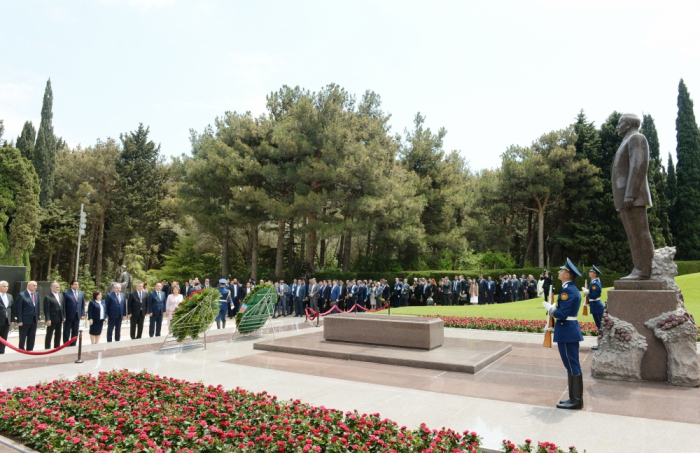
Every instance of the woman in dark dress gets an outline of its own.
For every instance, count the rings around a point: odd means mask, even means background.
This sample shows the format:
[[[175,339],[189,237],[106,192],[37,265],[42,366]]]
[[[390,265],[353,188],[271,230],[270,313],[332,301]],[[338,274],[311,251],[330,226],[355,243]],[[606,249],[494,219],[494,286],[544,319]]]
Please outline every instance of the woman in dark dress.
[[[88,305],[88,318],[90,327],[89,332],[91,344],[97,344],[100,338],[104,322],[106,320],[107,316],[106,306],[104,301],[102,301],[102,293],[96,290],[93,294],[93,300],[90,301]]]

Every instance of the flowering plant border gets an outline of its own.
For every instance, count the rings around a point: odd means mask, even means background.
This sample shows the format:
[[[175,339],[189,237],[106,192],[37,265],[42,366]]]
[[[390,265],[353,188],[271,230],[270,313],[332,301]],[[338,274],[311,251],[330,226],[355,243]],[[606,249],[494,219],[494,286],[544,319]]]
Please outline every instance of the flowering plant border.
[[[547,320],[526,320],[503,318],[473,317],[449,316],[439,315],[423,315],[423,317],[436,318],[443,319],[445,327],[485,330],[510,331],[538,333],[543,333],[547,324]],[[600,336],[594,322],[579,322],[583,336]],[[700,342],[700,328],[697,329],[696,341]]]
[[[281,401],[265,392],[253,393],[242,389],[226,390],[220,385],[214,386],[159,376],[145,372],[136,373],[121,370],[101,373],[97,376],[81,375],[72,380],[59,380],[0,392],[0,432],[7,434],[42,452],[95,452],[99,453],[133,451],[156,453],[185,452],[321,452],[336,453],[354,451],[407,453],[420,452],[478,453],[482,439],[474,432],[459,433],[445,428],[431,430],[424,425],[411,430],[377,414],[363,414],[311,406],[296,400]]]

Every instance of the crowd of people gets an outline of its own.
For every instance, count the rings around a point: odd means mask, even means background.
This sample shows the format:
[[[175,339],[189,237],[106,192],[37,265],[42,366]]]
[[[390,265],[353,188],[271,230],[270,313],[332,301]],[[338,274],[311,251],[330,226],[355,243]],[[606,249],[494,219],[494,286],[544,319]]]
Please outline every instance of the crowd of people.
[[[16,324],[19,329],[19,349],[33,351],[39,319],[43,315],[46,327],[45,348],[58,347],[78,335],[80,321],[87,320],[91,343],[98,343],[105,325],[107,342],[120,341],[122,323],[128,320],[130,324],[130,339],[141,339],[147,317],[149,337],[160,337],[164,320],[169,328],[174,311],[184,299],[199,291],[212,287],[209,279],[194,278],[184,282],[162,280],[149,291],[147,282],[137,282],[134,289],[127,295],[122,292],[121,284],[115,282],[106,296],[100,291],[94,291],[88,299],[81,290],[78,280],[71,281],[68,288],[62,288],[58,281],[51,284],[51,294],[44,295],[41,308],[36,281],[28,282],[26,290],[20,293],[15,302],[8,292],[8,283],[0,280],[0,336],[6,340],[10,329]],[[531,276],[502,275],[498,282],[480,275],[474,279],[460,275],[451,281],[447,276],[437,282],[432,278],[395,279],[392,285],[385,279],[322,280],[299,278],[288,284],[283,279],[267,282],[274,286],[278,296],[273,313],[274,318],[287,316],[306,317],[308,309],[312,313],[326,312],[335,306],[344,311],[376,310],[387,306],[402,307],[413,305],[479,305],[512,302],[540,297],[548,298],[552,283],[550,271],[544,271],[538,280]],[[220,311],[216,319],[217,328],[226,328],[226,320],[236,316],[246,295],[257,286],[252,279],[244,283],[234,279],[220,279],[216,287],[220,293]],[[5,346],[0,343],[0,353],[4,353]]]

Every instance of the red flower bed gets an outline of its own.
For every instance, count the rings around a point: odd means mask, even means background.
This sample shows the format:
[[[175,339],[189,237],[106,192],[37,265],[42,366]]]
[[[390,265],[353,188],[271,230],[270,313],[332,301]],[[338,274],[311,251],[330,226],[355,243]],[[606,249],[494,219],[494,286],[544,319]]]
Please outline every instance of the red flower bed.
[[[544,333],[546,326],[546,320],[523,320],[499,318],[471,317],[466,317],[435,315],[426,315],[426,317],[441,318],[444,322],[446,327],[465,328],[471,329],[490,330],[512,331],[525,332]],[[598,330],[593,322],[579,322],[583,335],[592,336],[598,336]]]
[[[39,451],[86,452],[132,451],[157,453],[176,452],[333,452],[361,451],[376,452],[477,452],[481,440],[472,432],[458,433],[449,429],[431,430],[424,425],[412,431],[376,414],[370,415],[315,407],[295,401],[280,401],[264,392],[257,394],[240,389],[231,390],[143,373],[135,374],[125,370],[78,377],[74,380],[61,380],[0,393],[0,431],[19,439]]]
[[[502,445],[504,453],[564,453],[565,451],[556,446],[554,443],[546,442],[538,442],[537,447],[533,447],[531,439],[527,439],[525,443],[516,447],[515,445],[508,440],[503,440]],[[570,453],[577,453],[575,446],[570,446],[566,451]]]

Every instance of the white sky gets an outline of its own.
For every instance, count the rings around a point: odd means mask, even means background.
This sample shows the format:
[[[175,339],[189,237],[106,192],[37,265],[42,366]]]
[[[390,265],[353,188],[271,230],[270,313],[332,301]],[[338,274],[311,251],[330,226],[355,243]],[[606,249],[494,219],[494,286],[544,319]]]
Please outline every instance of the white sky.
[[[226,110],[264,112],[265,96],[285,84],[315,90],[334,82],[359,96],[368,88],[382,95],[384,110],[391,113],[393,130],[402,134],[419,110],[432,128],[446,127],[445,149],[458,149],[475,170],[499,166],[501,153],[511,144],[526,145],[543,133],[571,124],[581,107],[598,125],[614,110],[651,114],[656,119],[664,161],[668,152],[674,152],[677,85],[682,76],[695,98],[700,100],[700,1],[533,0],[507,1],[257,1],[170,1],[166,0],[42,1],[0,0],[0,119],[5,119],[5,139],[15,139],[26,119],[38,126],[45,81],[51,77],[54,94],[54,128],[71,145],[86,145],[136,129],[140,121],[151,128],[151,139],[161,144],[164,155],[189,153],[189,128],[201,130]]]

